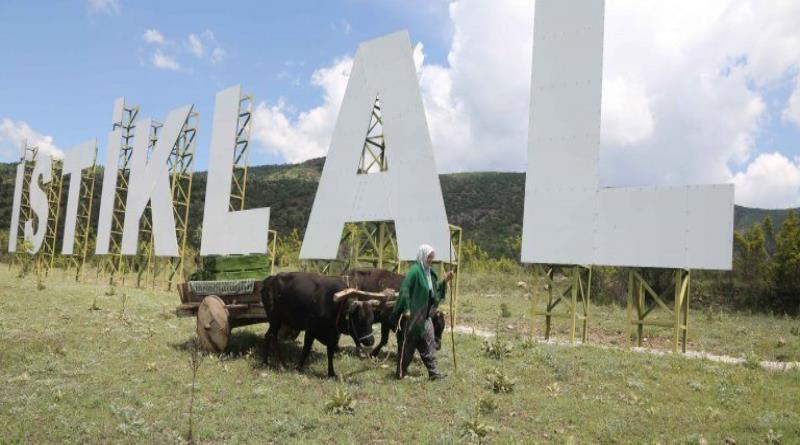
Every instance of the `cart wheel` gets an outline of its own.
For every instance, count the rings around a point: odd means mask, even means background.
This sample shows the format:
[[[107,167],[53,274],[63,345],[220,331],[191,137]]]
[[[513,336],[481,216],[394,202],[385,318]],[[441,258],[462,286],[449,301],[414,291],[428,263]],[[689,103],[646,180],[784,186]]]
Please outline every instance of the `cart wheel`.
[[[197,314],[197,334],[201,344],[206,351],[210,353],[219,353],[224,351],[228,343],[230,336],[229,314],[224,302],[218,296],[212,295],[204,298],[199,306]]]

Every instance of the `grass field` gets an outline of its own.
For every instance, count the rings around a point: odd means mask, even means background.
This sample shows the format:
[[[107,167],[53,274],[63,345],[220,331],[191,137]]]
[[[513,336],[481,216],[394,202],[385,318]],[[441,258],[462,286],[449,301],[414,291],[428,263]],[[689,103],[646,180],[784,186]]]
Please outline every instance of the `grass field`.
[[[350,339],[343,339],[343,351],[334,362],[342,381],[325,380],[325,350],[317,343],[305,374],[262,367],[261,346],[265,325],[237,329],[228,355],[205,357],[198,370],[194,406],[194,436],[199,443],[453,443],[480,438],[496,443],[722,443],[731,438],[737,443],[800,443],[800,371],[770,372],[751,364],[732,365],[668,355],[663,357],[592,346],[565,347],[528,342],[527,295],[514,284],[525,277],[464,276],[459,323],[499,332],[497,359],[484,352],[484,340],[470,335],[457,335],[459,369],[454,375],[448,340],[439,356],[442,368],[451,374],[444,381],[428,382],[418,359],[411,367],[412,377],[397,383],[392,377],[393,353],[383,362],[356,357]],[[195,320],[174,318],[175,294],[118,288],[112,293],[108,286],[80,285],[50,279],[40,291],[34,278],[17,279],[4,264],[0,269],[0,443],[182,443],[188,430],[191,383],[190,346]],[[689,349],[772,360],[800,361],[799,320],[782,317],[692,311]],[[623,327],[624,308],[596,307],[589,342],[624,346],[627,342]],[[664,347],[669,331],[647,331],[649,345]],[[299,355],[300,343],[283,345],[293,360]],[[325,407],[339,394],[340,415]],[[555,336],[565,339],[565,322],[559,321]],[[494,393],[491,383],[510,392]]]

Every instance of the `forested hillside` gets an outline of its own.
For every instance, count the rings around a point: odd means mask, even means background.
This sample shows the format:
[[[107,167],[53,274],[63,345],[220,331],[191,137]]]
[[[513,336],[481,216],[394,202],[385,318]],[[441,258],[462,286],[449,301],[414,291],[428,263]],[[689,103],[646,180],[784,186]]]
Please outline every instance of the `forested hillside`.
[[[446,209],[450,223],[461,226],[464,230],[465,238],[474,242],[493,257],[515,257],[519,254],[512,249],[513,239],[521,235],[525,175],[521,173],[478,172],[440,175]],[[271,227],[284,235],[289,234],[296,227],[302,235],[312,203],[325,158],[318,158],[298,164],[256,166],[249,169],[246,208],[271,206]],[[0,164],[0,231],[9,228],[14,182],[15,164]],[[198,247],[206,182],[206,172],[199,172],[194,175],[192,193],[190,243]],[[787,210],[763,210],[736,206],[735,214],[735,226],[738,231],[744,231],[769,215],[777,228],[788,214]],[[99,208],[99,200],[102,187],[102,169],[98,169],[95,191],[94,222]]]

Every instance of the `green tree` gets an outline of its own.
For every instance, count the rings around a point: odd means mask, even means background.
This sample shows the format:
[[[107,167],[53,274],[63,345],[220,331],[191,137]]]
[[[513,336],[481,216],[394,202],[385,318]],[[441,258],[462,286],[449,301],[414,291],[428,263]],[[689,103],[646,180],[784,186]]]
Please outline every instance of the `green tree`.
[[[794,210],[787,216],[775,238],[776,244],[775,251],[773,280],[779,305],[785,310],[796,311],[800,310],[800,219]]]
[[[766,246],[764,232],[761,225],[757,223],[744,234],[736,232],[734,236],[735,255],[734,262],[734,273],[736,280],[736,298],[739,303],[751,304],[764,301],[770,293],[771,285],[770,264]]]
[[[770,257],[774,255],[776,246],[774,227],[772,219],[768,214],[763,221],[763,228],[765,240],[765,247],[767,252]]]

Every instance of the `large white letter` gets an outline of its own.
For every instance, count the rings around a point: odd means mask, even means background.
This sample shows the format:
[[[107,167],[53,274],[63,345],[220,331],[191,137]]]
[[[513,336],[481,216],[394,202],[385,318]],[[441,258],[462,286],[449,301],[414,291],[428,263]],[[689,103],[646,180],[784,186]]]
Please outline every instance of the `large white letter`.
[[[15,185],[13,199],[11,221],[9,231],[9,235],[8,252],[15,252],[19,229],[19,222],[21,202],[23,190],[24,173],[25,165],[25,159],[23,156],[16,168],[16,172]],[[23,154],[26,148],[23,145]]]
[[[115,204],[118,168],[118,162],[123,132],[122,128],[118,128],[109,133],[106,157],[105,169],[103,179],[103,186],[98,221],[95,253],[99,255],[108,254],[109,250],[113,212]],[[115,100],[114,105],[112,123],[118,123],[123,120],[124,108],[124,98],[120,97]]]
[[[347,221],[381,221],[394,220],[400,260],[415,260],[418,245],[428,243],[438,252],[437,258],[445,259],[450,246],[448,223],[433,154],[408,33],[400,32],[361,44],[358,49],[330,146],[309,220],[300,254],[300,259],[335,259],[344,225]],[[363,145],[369,130],[373,106],[379,96],[388,164],[387,171],[357,175]]]
[[[201,255],[216,255],[262,253],[267,251],[270,208],[251,209],[233,212],[229,211],[232,175],[239,118],[239,108],[241,97],[241,91],[239,85],[219,92],[216,96],[209,160],[209,164],[202,230]]]
[[[604,2],[576,0],[536,0],[528,155],[521,260],[528,263],[577,264],[672,268],[730,269],[732,260],[733,185],[717,185],[673,187],[599,188],[597,171],[600,139]]]
[[[96,140],[92,139],[77,146],[65,153],[62,171],[62,177],[70,174],[70,181],[64,226],[62,249],[62,255],[72,255],[75,235],[75,229],[79,204],[82,175],[82,170],[90,167],[95,163],[97,150]]]
[[[38,220],[36,231],[33,230],[33,219],[25,221],[25,240],[31,243],[29,253],[37,253],[42,245],[46,231],[49,214],[49,207],[46,192],[41,189],[39,185],[39,177],[42,177],[42,184],[48,184],[52,179],[52,160],[50,155],[45,153],[39,153],[35,161],[36,163],[32,174],[29,194],[31,207]]]
[[[139,223],[148,202],[151,202],[152,230],[155,256],[179,256],[170,179],[167,161],[194,106],[184,106],[170,112],[160,132],[154,148],[148,159],[149,134],[152,123],[151,119],[145,119],[137,124],[134,134],[134,146],[131,160],[130,177],[122,241],[122,254],[127,255],[136,255],[139,235]]]

